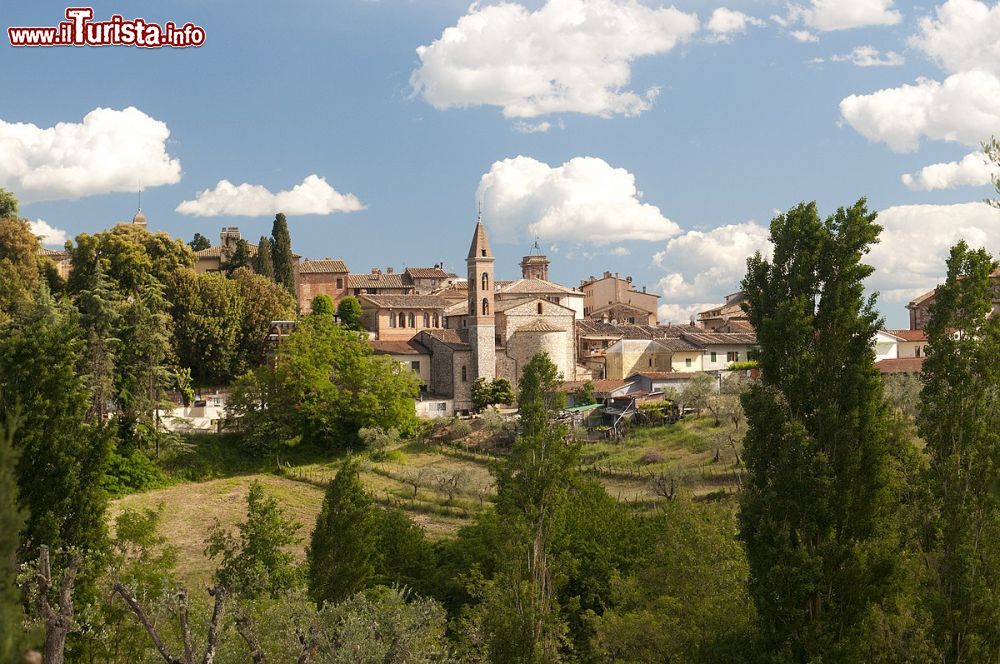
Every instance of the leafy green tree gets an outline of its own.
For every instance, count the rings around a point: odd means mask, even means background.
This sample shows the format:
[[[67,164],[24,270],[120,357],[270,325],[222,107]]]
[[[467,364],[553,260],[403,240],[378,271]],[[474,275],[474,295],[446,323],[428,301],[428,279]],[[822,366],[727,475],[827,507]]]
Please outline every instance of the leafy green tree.
[[[696,373],[688,381],[682,391],[680,396],[681,402],[685,408],[694,408],[699,417],[702,411],[708,407],[710,398],[714,391],[715,385],[715,379],[704,373]]]
[[[502,404],[509,404],[514,401],[513,390],[510,382],[503,378],[499,378],[489,381],[482,378],[477,378],[472,387],[471,392],[473,406],[476,411],[481,411],[490,406]]]
[[[773,260],[752,256],[743,284],[750,321],[757,331],[761,377],[741,398],[749,426],[744,441],[745,476],[739,516],[740,536],[746,546],[750,572],[750,584],[765,645],[771,656],[783,661],[809,661],[821,657],[835,661],[857,661],[865,640],[866,619],[872,610],[892,600],[898,568],[898,478],[893,469],[902,442],[889,435],[889,417],[870,341],[882,324],[874,307],[874,297],[864,297],[864,281],[873,271],[861,261],[881,231],[863,199],[821,222],[814,203],[801,204],[773,219],[769,236],[774,246]]]
[[[276,320],[289,320],[295,317],[296,300],[287,290],[260,274],[255,274],[251,269],[240,269],[233,273],[232,278],[238,289],[242,304],[242,316],[234,365],[230,371],[230,375],[237,376],[258,365],[261,361],[264,343],[270,323]]]
[[[21,535],[22,558],[33,559],[41,545],[50,546],[53,552],[73,546],[92,554],[90,563],[97,565],[107,543],[104,515],[107,499],[101,487],[112,442],[104,426],[85,424],[88,401],[86,382],[77,370],[83,363],[81,333],[75,311],[65,305],[57,305],[43,293],[25,313],[6,328],[0,342],[0,421],[6,421],[20,411],[19,424],[13,440],[19,456],[17,469],[19,502],[28,517]]]
[[[748,566],[745,551],[732,535],[736,525],[733,512],[728,506],[707,504],[701,505],[679,500],[664,505],[662,514],[656,517],[656,546],[642,558],[635,573],[614,580],[613,608],[596,619],[595,649],[598,661],[659,662],[719,662],[754,661],[754,607],[747,588]]]
[[[337,306],[337,317],[341,325],[349,330],[358,331],[364,330],[361,321],[362,311],[360,303],[356,297],[348,296],[340,300]]]
[[[12,217],[17,217],[19,213],[19,204],[15,195],[11,192],[3,188],[0,188],[0,219],[4,219]]]
[[[331,317],[334,315],[334,306],[331,298],[325,294],[320,294],[315,296],[311,302],[311,308],[310,313],[313,315]]]
[[[253,266],[255,272],[265,278],[274,281],[275,277],[275,272],[272,258],[271,241],[267,236],[261,236],[259,241],[257,255],[254,261]]]
[[[292,250],[292,244],[286,218],[283,213],[278,213],[275,218],[272,229],[270,250],[274,271],[274,278],[276,282],[284,286],[294,296],[295,290],[294,256]]]
[[[336,603],[371,585],[376,573],[379,553],[377,529],[379,521],[377,508],[359,480],[357,462],[349,459],[341,467],[327,489],[307,553],[309,594],[317,604]]]
[[[275,497],[267,495],[260,483],[255,481],[251,484],[247,498],[247,519],[237,525],[238,535],[234,535],[216,522],[206,542],[206,554],[211,558],[220,558],[220,564],[215,573],[216,582],[233,594],[249,599],[264,595],[274,597],[298,584],[300,579],[300,571],[290,547],[301,541],[297,533],[302,526],[286,517]]]
[[[24,522],[24,514],[18,503],[18,490],[15,472],[17,461],[14,445],[16,418],[10,417],[0,431],[0,661],[14,661],[22,638],[24,616],[22,611],[20,593],[16,583],[17,573],[17,556],[19,545],[19,533]],[[0,198],[6,192],[0,189]]]
[[[227,276],[231,276],[237,269],[248,267],[252,269],[253,260],[250,255],[249,243],[244,239],[237,240],[235,248],[226,263],[223,267]]]
[[[995,289],[990,276],[998,265],[985,249],[972,250],[962,241],[949,253],[947,281],[937,289],[927,328],[929,345],[923,368],[923,386],[918,426],[930,458],[930,520],[927,537],[928,560],[934,572],[931,603],[935,631],[942,651],[942,661],[951,663],[991,661],[1000,653],[1000,555],[996,542],[1000,541],[1000,341],[1000,317],[991,314]]]
[[[987,158],[994,166],[1000,166],[1000,140],[995,135],[988,141],[984,142],[982,147]],[[990,177],[996,191],[1000,194],[1000,175],[994,174]],[[1000,208],[1000,200],[994,198],[990,198],[985,201],[994,207]]]
[[[173,335],[179,364],[191,370],[192,377],[197,380],[218,383],[228,382],[242,367],[239,344],[245,304],[238,283],[218,273],[197,274],[192,270],[182,270],[175,275],[170,289],[173,295],[171,313],[174,324]]]
[[[27,221],[14,217],[0,217],[0,294],[0,324],[14,315],[19,307],[30,302],[39,284],[37,257],[39,245],[38,240],[31,232]]]
[[[427,539],[422,528],[415,523],[404,511],[393,508],[378,509],[377,526],[378,542],[377,546],[378,556],[373,583],[379,585],[405,587],[413,589],[423,595],[431,594],[436,559],[432,545]]]
[[[162,232],[152,233],[142,227],[131,225],[119,225],[114,228],[94,235],[82,234],[77,237],[74,245],[69,250],[72,269],[68,283],[68,291],[74,294],[93,286],[100,261],[107,276],[123,296],[139,294],[152,283],[167,284],[171,282],[170,277],[182,268],[193,268],[195,261],[194,253],[187,244]]]
[[[79,292],[76,301],[86,337],[85,368],[90,396],[90,405],[87,416],[90,422],[103,422],[117,396],[116,385],[118,351],[121,345],[118,337],[124,305],[121,295],[106,276],[102,266],[98,265],[91,286]]]
[[[594,393],[594,385],[592,381],[586,381],[583,385],[573,391],[573,402],[574,406],[578,406],[589,405],[597,403]]]
[[[193,235],[193,239],[188,244],[192,250],[196,252],[207,249],[211,247],[211,241],[205,236],[198,232]]]

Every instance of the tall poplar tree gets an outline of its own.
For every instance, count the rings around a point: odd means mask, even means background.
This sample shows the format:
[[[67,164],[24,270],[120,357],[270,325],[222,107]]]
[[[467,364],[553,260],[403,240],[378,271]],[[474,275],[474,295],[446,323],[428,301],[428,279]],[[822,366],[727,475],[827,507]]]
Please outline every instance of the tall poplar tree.
[[[743,447],[747,471],[739,514],[740,536],[746,546],[750,568],[750,587],[767,647],[777,661],[859,661],[864,639],[864,618],[892,592],[898,532],[892,463],[894,441],[890,435],[881,379],[875,366],[871,341],[883,323],[874,308],[874,296],[865,298],[863,282],[874,269],[861,261],[881,231],[863,198],[849,208],[842,208],[823,222],[814,203],[801,204],[771,220],[770,235],[775,254],[770,262],[757,254],[748,261],[748,272],[743,282],[750,322],[755,326],[760,350],[761,378],[741,397],[749,425]]]
[[[273,281],[275,277],[274,265],[272,260],[271,241],[267,236],[262,236],[259,241],[257,255],[254,261],[254,271],[258,274],[267,278]]]
[[[931,612],[944,663],[996,661],[1000,654],[1000,478],[1000,329],[1000,316],[990,316],[1000,274],[995,262],[986,250],[972,250],[962,241],[949,252],[947,281],[937,289],[927,328],[929,345],[923,368],[923,386],[918,426],[930,458],[930,493],[932,498],[927,559],[933,569]]]
[[[283,213],[278,213],[275,218],[272,229],[271,240],[271,255],[274,271],[274,278],[276,282],[285,286],[294,295],[295,289],[294,261],[292,250],[292,245],[286,218]]]
[[[17,504],[18,494],[15,472],[16,459],[13,443],[16,420],[12,416],[6,423],[0,423],[0,661],[6,662],[15,661],[22,631],[23,615],[19,591],[16,583],[17,573],[17,554],[19,546],[19,533],[24,522],[23,513]]]

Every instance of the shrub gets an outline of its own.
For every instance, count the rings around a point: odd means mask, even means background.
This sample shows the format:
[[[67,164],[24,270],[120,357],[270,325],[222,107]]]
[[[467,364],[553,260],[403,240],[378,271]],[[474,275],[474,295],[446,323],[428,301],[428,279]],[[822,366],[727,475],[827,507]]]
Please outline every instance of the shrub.
[[[103,488],[112,496],[120,496],[132,493],[140,492],[162,487],[169,483],[168,479],[161,469],[143,452],[137,448],[123,453],[116,450],[111,453],[107,472],[102,481]]]
[[[399,444],[400,440],[400,436],[399,431],[394,428],[384,429],[377,427],[367,427],[359,429],[359,437],[369,451],[373,460],[381,460],[385,459],[389,448]]]
[[[664,461],[664,457],[661,452],[654,450],[650,450],[645,452],[640,459],[640,463],[647,465],[657,463]]]

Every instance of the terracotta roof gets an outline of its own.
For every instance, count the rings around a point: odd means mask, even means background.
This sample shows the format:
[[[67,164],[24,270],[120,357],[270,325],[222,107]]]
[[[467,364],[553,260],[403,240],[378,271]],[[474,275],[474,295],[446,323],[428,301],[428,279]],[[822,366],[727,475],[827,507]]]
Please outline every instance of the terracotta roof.
[[[533,321],[517,328],[517,332],[560,332],[564,330],[542,319],[537,319]]]
[[[655,311],[650,311],[636,305],[624,302],[614,302],[611,304],[594,309],[589,315],[591,317],[597,319],[602,312],[612,310],[617,308],[626,309],[633,311],[640,312],[644,314],[655,313]]]
[[[481,222],[477,222],[468,256],[470,259],[474,258],[478,259],[485,258],[492,258],[492,253],[485,227]]]
[[[907,308],[912,308],[920,305],[932,298],[936,293],[936,288],[924,293],[912,300],[907,304]],[[989,274],[991,279],[1000,279],[1000,267]]]
[[[745,295],[741,290],[726,296],[726,302],[710,309],[699,313],[697,318],[700,320],[715,318],[723,316],[744,316],[741,305],[745,300]]]
[[[540,297],[530,297],[525,297],[510,299],[499,300],[494,303],[494,310],[497,312],[504,312],[512,308],[539,301],[543,302],[547,305],[564,309],[567,316],[574,311],[572,309],[561,304],[555,303]]]
[[[755,330],[752,324],[747,320],[739,318],[734,318],[727,321],[721,326],[712,331],[716,332],[739,333],[755,334]]]
[[[352,274],[348,276],[348,288],[381,288],[412,289],[411,285],[404,283],[403,277],[403,273],[389,273],[373,274],[370,273],[366,274]]]
[[[345,273],[349,272],[348,268],[345,262],[341,260],[324,259],[320,260],[306,259],[299,265],[299,273]]]
[[[457,301],[446,306],[444,310],[444,316],[454,316],[463,315],[468,312],[468,305],[466,301],[462,300],[463,301]]]
[[[927,340],[927,335],[925,330],[894,329],[885,331],[905,341],[916,342]]]
[[[498,287],[497,292],[507,294],[519,294],[552,293],[564,294],[573,293],[582,296],[579,292],[552,282],[536,279],[519,279],[507,283],[503,283]]]
[[[425,334],[450,347],[456,350],[468,350],[470,347],[467,341],[467,334],[462,334],[463,331],[448,329],[429,329],[421,331],[420,335]]]
[[[673,352],[688,352],[700,350],[700,347],[682,338],[664,338],[662,339],[655,339],[654,343],[659,346]]]
[[[633,373],[632,376],[641,376],[653,380],[681,377],[685,375],[680,372],[666,371],[668,372],[646,371]]]
[[[436,267],[431,268],[406,268],[405,273],[416,279],[447,279],[450,275],[440,268]]]
[[[915,357],[911,358],[894,358],[886,359],[875,362],[875,366],[884,374],[901,373],[920,373],[922,369],[922,365],[925,359],[924,357]]]
[[[606,394],[625,387],[629,386],[629,381],[612,379],[599,379],[597,380],[591,380],[569,381],[563,382],[560,386],[560,391],[571,392],[582,387],[589,382],[593,384],[594,392],[600,394]]]
[[[380,294],[376,295],[362,294],[358,299],[363,303],[367,301],[380,308],[410,308],[433,309],[442,309],[448,305],[449,301],[444,298],[433,295],[403,294]]]
[[[752,345],[757,343],[756,335],[749,333],[733,333],[703,332],[690,332],[686,331],[681,334],[683,339],[692,343],[703,347],[714,345]]]
[[[392,340],[370,340],[369,342],[375,354],[414,355],[429,354],[430,352],[425,346],[411,339],[406,341]]]
[[[622,338],[629,339],[644,339],[661,338],[665,336],[670,336],[668,332],[669,328],[645,325],[631,324],[614,324],[591,320],[577,320],[576,325],[577,334],[585,337],[618,339]]]

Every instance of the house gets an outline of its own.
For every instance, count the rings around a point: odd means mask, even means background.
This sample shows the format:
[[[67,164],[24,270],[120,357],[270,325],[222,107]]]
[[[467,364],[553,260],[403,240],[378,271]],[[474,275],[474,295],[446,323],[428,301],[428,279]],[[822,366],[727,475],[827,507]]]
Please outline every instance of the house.
[[[701,370],[708,372],[725,370],[733,363],[753,360],[757,345],[756,335],[751,333],[706,332],[696,331],[686,331],[681,334],[681,339],[690,344],[701,349]]]
[[[403,274],[394,272],[393,268],[389,266],[384,274],[379,268],[373,268],[369,274],[352,274],[348,276],[348,294],[359,296],[364,294],[375,295],[396,295],[414,293],[414,286],[406,281]]]
[[[898,345],[902,338],[887,330],[878,330],[873,340],[876,361],[887,359],[893,359],[898,357]]]
[[[230,260],[241,238],[241,233],[239,227],[223,227],[220,233],[220,241],[218,245],[194,252],[196,259],[195,269],[198,273],[223,271]],[[256,258],[259,245],[247,242],[249,258]],[[293,253],[293,263],[297,271],[301,256]]]
[[[328,258],[318,260],[306,259],[299,264],[296,286],[299,309],[304,314],[310,313],[312,301],[317,295],[324,294],[330,297],[335,304],[341,299],[349,294],[348,285],[349,271],[345,261]]]
[[[38,250],[38,256],[52,261],[55,265],[56,272],[61,279],[68,279],[72,269],[71,259],[67,250],[63,249],[58,250],[48,249],[40,246]]]
[[[928,340],[926,331],[922,329],[896,329],[884,331],[897,337],[897,353],[896,357],[901,358],[922,357],[926,355],[926,351]]]
[[[698,324],[706,330],[715,331],[721,328],[731,321],[738,321],[749,322],[746,314],[741,307],[745,300],[745,294],[742,290],[725,296],[723,304],[698,314]]]
[[[430,351],[424,346],[413,340],[376,340],[369,341],[375,355],[386,356],[396,361],[404,368],[412,372],[420,381],[422,388],[422,392],[426,390],[426,386],[430,383]]]
[[[580,288],[584,295],[584,317],[605,322],[650,325],[657,325],[657,301],[660,296],[648,292],[644,286],[641,292],[634,289],[631,277],[619,278],[618,272],[613,275],[606,270],[601,278],[592,276],[588,279],[581,281]]]
[[[625,378],[641,371],[689,373],[694,372],[718,372],[726,370],[733,363],[752,359],[756,345],[756,338],[754,334],[705,332],[697,328],[673,327],[671,336],[649,339],[621,339],[611,344],[604,352],[606,378]]]
[[[934,301],[936,293],[936,288],[919,296],[906,305],[909,312],[910,330],[924,330],[929,319],[930,308]],[[1000,268],[990,273],[990,280],[993,291],[992,304],[992,315],[1000,315]]]
[[[710,375],[713,379],[713,389],[718,392],[720,388],[720,380],[719,375],[704,374],[704,372],[648,372],[644,371],[631,375],[628,379],[629,383],[633,388],[632,392],[641,394],[650,393],[656,393],[661,394],[672,389],[680,393],[696,375]]]
[[[597,378],[606,378],[606,353],[608,348],[620,339],[635,339],[646,340],[671,335],[676,336],[676,328],[670,325],[661,327],[641,324],[613,324],[609,322],[584,318],[575,322],[575,340],[578,364],[586,368]]]
[[[418,294],[431,294],[440,289],[450,286],[457,280],[456,276],[447,272],[443,268],[443,263],[438,263],[431,268],[409,267],[404,270],[403,281],[413,286],[414,292]]]
[[[448,303],[446,299],[433,295],[403,294],[367,295],[358,296],[362,311],[361,324],[379,340],[410,340],[422,329],[442,328],[444,324],[444,310]]]

